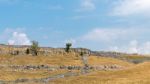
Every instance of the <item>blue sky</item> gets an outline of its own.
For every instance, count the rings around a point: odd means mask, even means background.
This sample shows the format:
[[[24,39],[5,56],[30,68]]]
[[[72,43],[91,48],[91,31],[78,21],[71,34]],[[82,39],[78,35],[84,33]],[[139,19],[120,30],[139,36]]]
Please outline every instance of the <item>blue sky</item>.
[[[150,54],[150,25],[150,0],[0,0],[0,43],[8,44],[25,45],[29,45],[31,40],[35,40],[39,42],[41,46],[60,47],[64,47],[66,42],[72,42],[74,47],[84,47],[89,48],[93,50],[105,50],[118,51],[131,53],[135,53]]]

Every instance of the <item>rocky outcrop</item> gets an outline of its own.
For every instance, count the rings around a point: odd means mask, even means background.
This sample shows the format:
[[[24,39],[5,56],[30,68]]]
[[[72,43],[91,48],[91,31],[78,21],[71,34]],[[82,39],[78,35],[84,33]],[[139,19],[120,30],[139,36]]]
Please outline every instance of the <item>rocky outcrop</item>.
[[[129,54],[116,52],[112,52],[96,51],[92,51],[88,49],[84,48],[71,48],[70,52],[78,53],[79,54],[84,53],[85,55],[85,53],[89,55],[96,56],[107,57],[111,57],[116,58],[121,56],[125,56],[136,55],[138,54]],[[24,45],[6,45],[0,44],[0,54],[7,54],[18,55],[22,55],[26,54],[26,50],[30,48],[30,46]],[[44,56],[49,55],[53,55],[60,54],[58,55],[64,54],[66,53],[65,48],[60,48],[44,47],[40,47],[38,54],[41,55],[46,55]]]
[[[22,55],[26,54],[26,50],[30,48],[30,46],[24,45],[25,46],[19,45],[4,45],[0,44],[0,54],[7,54],[18,55]],[[65,50],[65,48],[58,48],[44,47],[40,47],[39,51],[38,52],[39,55],[53,55],[66,53]],[[83,52],[86,53],[90,54],[92,52],[88,49],[82,48],[71,48],[70,52],[79,53]]]

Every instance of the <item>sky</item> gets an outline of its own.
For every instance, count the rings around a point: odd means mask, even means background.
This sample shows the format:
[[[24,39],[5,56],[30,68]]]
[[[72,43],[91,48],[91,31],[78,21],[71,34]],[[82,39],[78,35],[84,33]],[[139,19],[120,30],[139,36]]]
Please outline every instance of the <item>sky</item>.
[[[31,45],[31,41],[35,40],[39,42],[40,46],[59,47],[65,47],[65,43],[70,42],[74,45],[71,47],[81,47],[88,48],[92,50],[103,51],[113,51],[131,53],[150,54],[150,0],[0,0],[0,44],[27,45]]]

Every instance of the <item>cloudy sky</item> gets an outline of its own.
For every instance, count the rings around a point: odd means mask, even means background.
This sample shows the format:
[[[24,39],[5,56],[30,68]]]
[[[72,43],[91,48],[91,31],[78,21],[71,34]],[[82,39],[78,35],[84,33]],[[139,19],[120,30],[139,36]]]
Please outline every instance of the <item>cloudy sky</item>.
[[[64,47],[66,42],[72,42],[74,47],[84,47],[89,48],[93,50],[106,50],[126,52],[131,53],[135,53],[150,54],[150,0],[0,0],[0,43],[6,44],[25,45],[31,45],[30,41],[35,40],[39,42],[41,46],[60,47]]]

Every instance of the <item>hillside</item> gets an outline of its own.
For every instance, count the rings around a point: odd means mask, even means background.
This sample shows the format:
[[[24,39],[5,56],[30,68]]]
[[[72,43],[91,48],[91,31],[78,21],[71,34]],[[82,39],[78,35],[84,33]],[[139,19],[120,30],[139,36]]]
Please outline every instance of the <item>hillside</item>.
[[[26,79],[30,80],[35,79],[39,79],[46,78],[50,76],[54,76],[58,74],[68,73],[71,70],[71,72],[79,74],[81,73],[80,67],[79,69],[73,69],[68,70],[67,68],[59,68],[62,66],[70,66],[82,67],[83,65],[82,61],[80,56],[76,55],[69,53],[71,54],[67,54],[64,56],[38,56],[36,57],[28,55],[30,56],[0,56],[0,68],[1,66],[0,75],[0,80],[7,81],[14,81],[18,79]],[[112,58],[98,57],[94,56],[90,56],[88,59],[88,62],[90,66],[94,66],[93,67],[92,71],[89,72],[97,71],[100,69],[97,69],[100,66],[108,66],[109,67],[104,68],[101,67],[101,69],[110,70],[109,66],[113,66],[115,65],[116,69],[115,67],[114,70],[117,69],[122,69],[130,67],[134,65],[134,64],[129,63],[119,60]],[[117,67],[118,65],[119,67],[119,68]],[[98,67],[96,68],[94,68],[94,67]],[[43,64],[43,68],[42,66]],[[44,67],[45,65],[45,69]],[[38,67],[40,68],[37,68]],[[12,73],[14,74],[11,74]]]
[[[113,52],[109,51],[111,52],[101,51],[93,51],[89,49],[83,48],[71,48],[71,52],[74,54],[78,54],[78,56],[81,52],[85,52],[92,56],[105,57],[111,58],[115,58],[126,61],[134,63],[141,63],[147,61],[149,61],[150,60],[150,56],[148,55],[131,54],[130,54],[118,52]],[[30,46],[22,45],[6,45],[0,44],[0,54],[5,55],[6,53],[6,55],[10,54],[13,55],[17,55],[16,51],[17,53],[18,51],[18,55],[26,55],[26,50],[30,48]],[[62,55],[62,56],[66,54],[65,49],[66,48],[60,48],[44,47],[40,47],[39,50],[38,54],[40,55],[38,56],[56,56],[56,57],[60,55]]]
[[[150,77],[149,72],[150,62],[149,64],[150,57],[148,56],[141,55],[135,54],[128,54],[112,52],[98,52],[92,51],[88,49],[82,48],[72,48],[69,53],[65,52],[65,48],[58,48],[40,47],[39,51],[38,56],[34,56],[31,54],[26,54],[25,51],[30,46],[13,46],[1,45],[0,50],[0,84],[41,84],[45,83],[50,84],[48,83],[59,84],[71,84],[69,83],[76,84],[108,84],[131,84],[129,83],[140,84],[142,81],[142,84],[148,84],[149,82],[148,78]],[[16,52],[14,51],[19,51],[19,54],[12,54],[12,52]]]
[[[72,77],[68,78],[60,79],[54,81],[51,83],[58,84],[71,84],[69,83],[74,84],[150,84],[150,79],[149,81],[150,75],[150,62],[147,62],[140,64],[124,70],[116,71],[99,71],[95,72],[85,75],[76,77]]]

